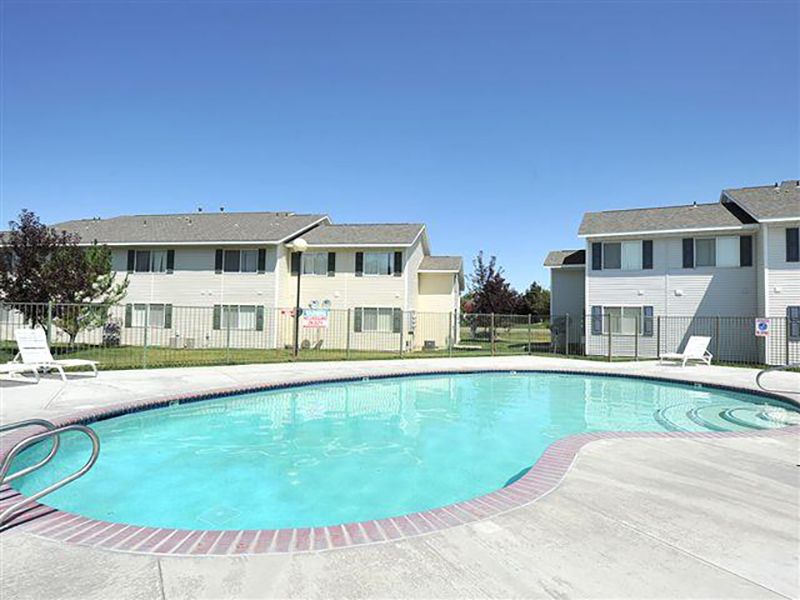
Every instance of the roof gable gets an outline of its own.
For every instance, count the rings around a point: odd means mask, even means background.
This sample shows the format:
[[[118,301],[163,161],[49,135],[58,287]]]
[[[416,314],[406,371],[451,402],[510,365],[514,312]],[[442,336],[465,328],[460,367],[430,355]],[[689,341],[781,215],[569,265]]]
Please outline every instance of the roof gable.
[[[402,247],[411,246],[424,231],[425,225],[417,223],[384,223],[382,224],[328,224],[315,228],[303,237],[310,246],[370,246],[375,247],[385,246]]]
[[[800,183],[796,180],[790,180],[774,185],[727,189],[722,192],[722,201],[729,199],[742,207],[749,214],[759,221],[780,220],[800,220]]]

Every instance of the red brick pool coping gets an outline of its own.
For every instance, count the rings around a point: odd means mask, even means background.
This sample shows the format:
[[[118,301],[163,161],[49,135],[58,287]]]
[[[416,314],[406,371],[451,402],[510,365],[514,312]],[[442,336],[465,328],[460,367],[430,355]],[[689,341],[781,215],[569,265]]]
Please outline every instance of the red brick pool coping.
[[[136,553],[181,556],[210,556],[321,551],[411,538],[494,517],[540,499],[556,489],[568,472],[581,448],[593,441],[615,439],[713,439],[769,437],[797,434],[800,428],[791,426],[776,429],[735,432],[620,432],[584,433],[560,439],[549,446],[527,473],[514,482],[493,492],[465,501],[408,515],[332,526],[258,530],[193,530],[144,527],[96,520],[53,508],[41,503],[34,503],[16,515],[0,529],[0,534],[7,530],[23,531],[42,538],[89,547]],[[52,421],[58,426],[76,423],[89,423],[143,410],[240,394],[328,383],[379,379],[410,376],[510,372],[497,370],[450,371],[393,374],[365,377],[354,377],[237,387],[135,401],[77,413]],[[631,378],[692,385],[686,381],[637,375],[537,369],[518,369],[517,373],[553,373]],[[792,399],[781,395],[727,386],[702,383],[703,387],[748,393],[796,404]],[[0,512],[26,497],[5,484],[0,490]],[[20,431],[2,438],[1,458],[17,443],[32,434]]]

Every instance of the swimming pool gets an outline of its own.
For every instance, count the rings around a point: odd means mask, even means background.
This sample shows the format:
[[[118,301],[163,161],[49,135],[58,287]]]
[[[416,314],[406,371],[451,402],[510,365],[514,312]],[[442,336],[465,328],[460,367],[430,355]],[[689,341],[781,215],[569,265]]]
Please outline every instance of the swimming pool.
[[[143,526],[197,530],[228,530],[315,527],[395,517],[450,505],[493,492],[521,478],[553,442],[586,432],[743,431],[780,427],[796,421],[796,408],[776,400],[735,391],[651,380],[580,374],[524,372],[427,375],[320,384],[250,393],[147,410],[92,423],[101,440],[101,455],[95,467],[84,477],[44,499],[47,505],[102,521]],[[56,461],[12,484],[24,494],[30,494],[84,463],[89,449],[82,438],[65,436]],[[26,450],[15,466],[15,471],[42,458],[47,448]]]

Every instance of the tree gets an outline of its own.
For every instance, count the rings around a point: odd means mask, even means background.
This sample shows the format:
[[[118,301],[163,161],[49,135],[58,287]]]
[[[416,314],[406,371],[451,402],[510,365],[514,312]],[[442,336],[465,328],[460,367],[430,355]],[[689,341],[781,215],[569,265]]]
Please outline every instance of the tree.
[[[117,283],[112,268],[110,249],[96,243],[84,248],[78,235],[52,229],[43,224],[32,211],[22,210],[18,221],[10,221],[10,231],[4,234],[0,252],[0,302],[13,303],[31,325],[44,325],[48,316],[41,305],[54,302],[52,317],[56,325],[68,334],[71,344],[80,331],[104,325],[107,320],[110,307],[124,297],[128,284],[128,277]]]
[[[520,310],[523,314],[540,315],[549,315],[550,311],[550,291],[544,288],[537,282],[533,282],[527,289],[521,297]]]
[[[482,313],[511,314],[517,311],[519,303],[519,295],[506,280],[503,274],[503,269],[497,265],[496,256],[491,256],[488,264],[484,259],[482,250],[473,261],[473,272],[470,277],[469,284],[473,313]]]

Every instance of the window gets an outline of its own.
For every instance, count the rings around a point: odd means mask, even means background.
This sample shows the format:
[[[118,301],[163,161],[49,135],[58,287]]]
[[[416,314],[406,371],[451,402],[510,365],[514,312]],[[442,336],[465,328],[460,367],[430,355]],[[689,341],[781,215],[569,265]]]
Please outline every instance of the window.
[[[252,273],[257,272],[258,250],[241,250],[241,272],[245,272]]]
[[[303,275],[327,275],[328,271],[328,252],[315,252],[313,253],[304,253],[302,258],[303,262]]]
[[[792,341],[800,341],[800,306],[788,306],[786,311],[787,317],[788,339]]]
[[[172,305],[168,304],[127,304],[126,311],[125,325],[129,328],[143,328],[146,326],[150,328],[171,328],[172,316]]]
[[[230,330],[263,331],[264,311],[264,306],[246,305],[215,305],[213,317],[213,330]]]
[[[225,272],[243,272],[254,273],[258,271],[259,250],[226,250],[217,252],[222,254],[222,270]],[[219,267],[220,260],[218,258],[217,262]]]
[[[712,267],[716,265],[716,242],[715,238],[699,238],[695,240],[695,267]]]
[[[151,269],[151,252],[147,250],[140,250],[135,252],[135,272],[149,272]]]
[[[393,253],[387,252],[366,252],[364,255],[364,275],[390,275],[393,271]]]
[[[729,236],[727,237],[720,237],[716,239],[716,266],[721,267],[739,267],[740,263],[740,242],[738,236]]]
[[[638,241],[631,242],[622,242],[622,255],[621,268],[624,270],[642,270],[642,243]]]
[[[403,313],[402,309],[396,308],[356,308],[354,311],[354,332],[373,332],[400,333],[402,328],[403,318]]]
[[[621,243],[605,243],[603,246],[603,269],[621,269]]]
[[[603,307],[604,320],[603,329],[604,333],[609,333],[623,335],[635,335],[637,332],[637,322],[639,325],[639,333],[641,334],[643,329],[642,316],[642,307]]]
[[[786,262],[800,262],[800,228],[788,228],[785,230],[786,256]]]
[[[226,272],[240,272],[241,254],[239,250],[224,250],[224,265],[223,270]]]

